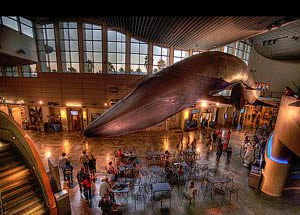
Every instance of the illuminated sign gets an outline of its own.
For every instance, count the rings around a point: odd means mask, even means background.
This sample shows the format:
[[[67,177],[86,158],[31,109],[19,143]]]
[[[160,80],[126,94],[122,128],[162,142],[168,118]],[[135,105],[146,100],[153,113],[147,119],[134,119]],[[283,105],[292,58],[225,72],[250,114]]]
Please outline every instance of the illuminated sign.
[[[272,154],[272,144],[273,134],[272,134],[269,139],[268,144],[268,149],[267,154],[268,156],[271,160],[280,164],[288,164],[288,161],[286,160],[281,160],[273,157]]]

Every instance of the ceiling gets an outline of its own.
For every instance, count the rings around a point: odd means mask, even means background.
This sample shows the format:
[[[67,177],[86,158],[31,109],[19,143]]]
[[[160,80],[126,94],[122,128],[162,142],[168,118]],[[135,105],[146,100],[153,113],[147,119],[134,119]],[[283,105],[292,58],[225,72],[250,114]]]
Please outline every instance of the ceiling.
[[[88,21],[105,24],[109,27],[113,27],[125,32],[127,32],[140,39],[154,42],[159,44],[171,46],[182,49],[208,50],[239,40],[251,37],[273,29],[280,25],[283,25],[295,19],[295,17],[273,16],[274,17],[258,16],[99,16],[95,17],[80,17]],[[27,17],[33,19],[42,24],[52,22],[55,20],[77,19],[78,17]]]
[[[279,60],[300,60],[300,19],[299,19],[285,26],[279,28],[275,30],[259,35],[255,37],[250,40],[253,46],[257,52],[265,57],[272,59]]]

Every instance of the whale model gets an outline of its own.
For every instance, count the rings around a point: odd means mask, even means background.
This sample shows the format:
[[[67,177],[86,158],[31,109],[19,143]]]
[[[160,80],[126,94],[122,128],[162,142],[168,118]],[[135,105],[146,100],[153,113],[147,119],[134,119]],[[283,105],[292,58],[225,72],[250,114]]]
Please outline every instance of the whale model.
[[[107,110],[88,125],[84,132],[85,137],[93,137],[98,136],[103,137],[123,135],[141,130],[157,124],[165,120],[171,116],[203,100],[233,105],[235,108],[240,109],[247,104],[257,104],[264,105],[264,103],[257,100],[257,93],[255,89],[255,81],[247,66],[242,60],[235,56],[221,52],[213,51],[194,55],[161,70],[157,73],[145,78],[132,92]],[[227,98],[215,94],[227,89],[231,89],[231,96]]]

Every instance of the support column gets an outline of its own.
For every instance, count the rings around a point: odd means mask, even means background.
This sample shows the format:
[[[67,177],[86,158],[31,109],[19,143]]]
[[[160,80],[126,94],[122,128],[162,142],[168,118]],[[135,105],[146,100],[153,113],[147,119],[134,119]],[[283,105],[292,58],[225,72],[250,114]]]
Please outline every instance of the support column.
[[[125,42],[126,40],[125,48],[126,46],[125,51],[125,74],[129,74],[130,72],[130,49],[131,45],[130,42],[131,38],[129,34],[126,34],[126,38]]]
[[[148,44],[148,73],[146,74],[151,75],[152,75],[153,69],[153,44],[154,43],[150,42]]]
[[[43,120],[44,123],[47,123],[49,120],[48,116],[50,115],[49,111],[49,107],[47,106],[42,106],[42,110]]]
[[[106,25],[102,25],[102,60],[103,58],[102,67],[102,73],[107,73],[107,65],[108,61],[107,52],[108,51],[107,44],[107,27]]]
[[[62,126],[62,130],[64,131],[68,131],[69,128],[68,125],[67,112],[66,107],[60,107],[60,113]]]
[[[192,56],[193,54],[193,50],[191,48],[189,51],[189,56]]]
[[[88,123],[88,121],[87,117],[88,119],[87,114],[87,108],[82,108],[83,120],[83,128],[85,129],[87,127]]]
[[[56,52],[57,68],[57,72],[63,72],[62,61],[61,52],[60,39],[60,35],[59,24],[58,22],[54,22],[54,29],[56,44],[55,42],[56,46]]]
[[[82,21],[79,20],[77,23],[78,35],[79,52],[79,63],[80,73],[84,73],[84,50],[83,46],[84,48],[83,39],[83,32]]]
[[[169,49],[170,51],[169,60],[169,64],[167,65],[172,65],[174,62],[174,48],[172,45]]]
[[[17,67],[18,77],[22,77],[22,65],[18,65]]]

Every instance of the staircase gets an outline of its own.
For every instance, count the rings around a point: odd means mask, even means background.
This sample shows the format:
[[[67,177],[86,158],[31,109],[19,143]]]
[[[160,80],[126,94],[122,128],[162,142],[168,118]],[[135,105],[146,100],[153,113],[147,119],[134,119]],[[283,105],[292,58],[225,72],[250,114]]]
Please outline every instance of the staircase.
[[[3,213],[5,215],[35,215],[48,214],[44,202],[43,196],[37,181],[31,171],[23,160],[21,154],[15,149],[13,144],[6,142],[0,141],[0,196],[2,201]]]

